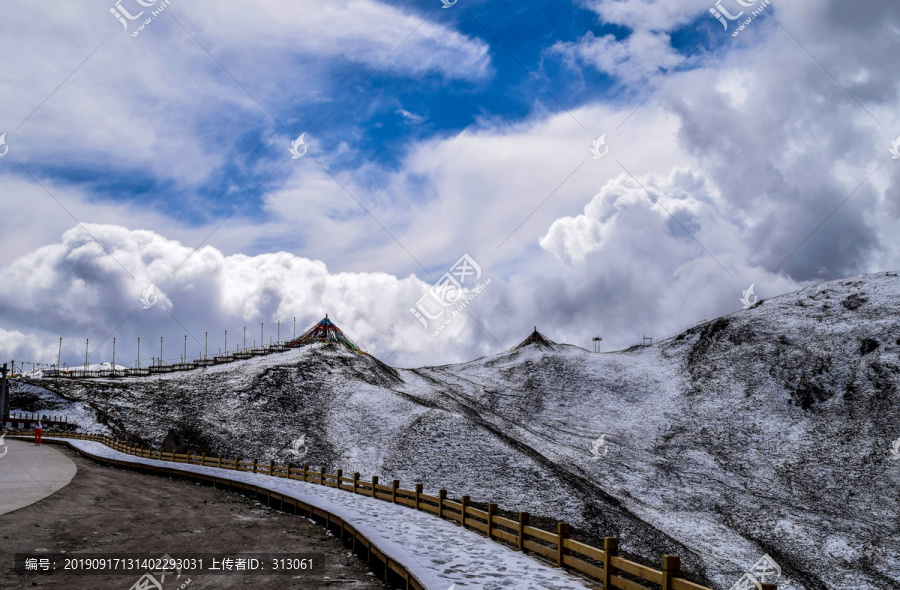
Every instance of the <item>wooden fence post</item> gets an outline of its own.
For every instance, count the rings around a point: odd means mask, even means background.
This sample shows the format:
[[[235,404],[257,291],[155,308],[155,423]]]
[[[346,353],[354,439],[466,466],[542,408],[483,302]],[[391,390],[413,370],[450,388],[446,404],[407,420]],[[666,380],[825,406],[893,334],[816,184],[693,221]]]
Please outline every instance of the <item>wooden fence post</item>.
[[[358,493],[358,489],[360,474],[356,471],[353,476],[353,492],[354,494]]]
[[[320,467],[319,478],[319,484],[321,485],[325,485],[325,474],[326,470],[325,467]]]
[[[253,463],[253,473],[257,473],[258,461],[258,460],[254,458]]]
[[[392,503],[396,504],[397,502],[397,492],[400,485],[400,481],[398,480],[393,480],[392,485],[392,500],[391,498]]]
[[[557,529],[557,543],[558,547],[557,558],[557,567],[562,568],[565,566],[564,561],[564,556],[567,551],[565,547],[565,541],[568,537],[571,529],[569,524],[564,522],[559,522]]]
[[[269,464],[269,475],[272,476],[274,475],[274,460],[272,459]]]
[[[222,459],[222,455],[220,454],[218,454],[217,467],[221,468]]]
[[[530,516],[528,512],[519,512],[519,519],[517,545],[518,550],[525,554],[527,551],[524,544],[525,540],[525,533],[524,528],[528,525]]]
[[[777,590],[777,585],[773,583],[760,583],[761,590]]]
[[[680,558],[676,555],[664,555],[662,565],[662,590],[672,590],[672,579],[678,576],[680,568]]]
[[[237,471],[241,470],[240,469],[240,458],[239,456],[235,458],[235,464],[234,469]]]
[[[339,488],[340,490],[342,475],[343,477],[343,473],[342,469],[338,469],[337,472],[337,479],[335,487]]]
[[[287,462],[287,466],[286,477],[291,480],[291,476],[292,466],[291,462]]]
[[[439,491],[438,514],[438,518],[443,519],[444,517],[444,503],[447,497],[447,492],[444,488]]]
[[[612,557],[616,556],[618,551],[618,538],[610,537],[604,538],[603,573],[603,588],[612,588],[613,567],[610,562]]]
[[[497,508],[497,504],[493,503],[489,503],[488,507],[487,524],[487,535],[489,539],[493,537],[493,529],[494,525],[493,520],[493,516],[495,515]]]
[[[307,476],[309,468],[309,464],[305,464],[303,468],[303,481],[306,482],[308,481]]]
[[[466,495],[461,497],[461,520],[460,525],[465,529],[466,510],[469,505],[470,501],[470,496]]]
[[[416,484],[415,491],[415,509],[420,511],[420,497],[422,493],[423,489],[423,484]]]
[[[373,476],[372,479],[372,487],[371,496],[376,499],[376,489],[378,485],[379,477],[377,476]]]
[[[205,452],[203,452],[201,458],[201,465],[204,465],[205,467],[206,461],[206,457],[207,453]]]

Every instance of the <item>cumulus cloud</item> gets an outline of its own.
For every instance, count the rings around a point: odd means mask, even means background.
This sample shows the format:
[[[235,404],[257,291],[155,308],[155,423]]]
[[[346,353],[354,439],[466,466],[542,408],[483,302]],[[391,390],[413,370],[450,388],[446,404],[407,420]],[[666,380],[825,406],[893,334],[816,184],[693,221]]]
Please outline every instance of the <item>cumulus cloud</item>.
[[[118,337],[119,359],[134,359],[137,338],[142,336],[144,365],[157,348],[147,342],[157,342],[161,335],[171,344],[166,354],[176,358],[183,349],[183,336],[188,335],[188,356],[199,354],[205,343],[205,332],[210,331],[211,353],[224,345],[224,330],[229,330],[229,350],[241,341],[246,325],[249,344],[260,341],[260,323],[265,323],[265,341],[277,338],[277,321],[281,322],[281,338],[291,338],[295,316],[300,331],[328,314],[367,351],[385,357],[403,346],[394,362],[436,356],[448,341],[428,334],[409,311],[431,286],[412,275],[402,278],[384,273],[330,272],[324,263],[284,252],[250,256],[239,254],[226,256],[210,245],[196,250],[147,230],[131,230],[115,225],[86,224],[67,231],[59,243],[45,246],[16,259],[4,269],[4,280],[0,288],[0,318],[8,327],[29,326],[37,331],[27,336],[14,329],[0,334],[0,356],[48,363],[49,340],[64,336],[64,358],[70,363],[83,357],[83,338],[90,338],[93,362],[110,359],[112,336]],[[448,331],[449,337],[472,341],[471,327],[461,320]],[[153,306],[145,310],[140,299],[150,285],[155,285]]]

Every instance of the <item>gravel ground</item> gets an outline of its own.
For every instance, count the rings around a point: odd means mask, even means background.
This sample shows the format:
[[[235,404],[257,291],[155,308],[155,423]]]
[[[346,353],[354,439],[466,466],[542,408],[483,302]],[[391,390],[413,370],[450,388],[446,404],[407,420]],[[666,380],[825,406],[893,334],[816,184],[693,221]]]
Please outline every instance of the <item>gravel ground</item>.
[[[177,580],[168,575],[162,590],[175,590],[191,578],[185,589],[263,587],[267,589],[289,589],[347,588],[357,590],[384,590],[389,587],[382,584],[363,562],[322,527],[304,518],[266,508],[252,499],[192,483],[101,466],[63,447],[55,447],[76,462],[78,471],[69,485],[39,502],[0,517],[0,588],[90,588],[94,590],[129,590],[145,572],[110,575],[19,574],[15,571],[13,561],[15,553],[138,553],[153,557],[183,553],[289,553],[315,556],[313,569],[286,575],[183,575]]]

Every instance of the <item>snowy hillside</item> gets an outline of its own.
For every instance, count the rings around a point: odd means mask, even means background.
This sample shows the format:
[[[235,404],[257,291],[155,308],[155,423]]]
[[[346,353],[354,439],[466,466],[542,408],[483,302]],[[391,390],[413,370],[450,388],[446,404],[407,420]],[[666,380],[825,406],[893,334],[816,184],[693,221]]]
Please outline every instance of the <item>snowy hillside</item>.
[[[171,431],[191,449],[266,459],[288,460],[291,441],[305,435],[301,463],[400,480],[405,488],[421,481],[430,492],[444,486],[452,497],[470,493],[471,499],[569,522],[596,537],[621,536],[622,550],[657,565],[663,552],[681,554],[685,569],[726,590],[766,552],[782,567],[779,589],[886,589],[900,587],[900,526],[897,515],[900,463],[890,454],[891,442],[900,435],[900,282],[895,273],[881,273],[816,285],[703,324],[662,343],[599,355],[571,345],[532,346],[460,364],[411,370],[392,369],[370,356],[358,356],[336,345],[313,346],[208,369],[150,377],[97,381],[34,381],[72,401],[109,411],[111,431],[159,446]]]

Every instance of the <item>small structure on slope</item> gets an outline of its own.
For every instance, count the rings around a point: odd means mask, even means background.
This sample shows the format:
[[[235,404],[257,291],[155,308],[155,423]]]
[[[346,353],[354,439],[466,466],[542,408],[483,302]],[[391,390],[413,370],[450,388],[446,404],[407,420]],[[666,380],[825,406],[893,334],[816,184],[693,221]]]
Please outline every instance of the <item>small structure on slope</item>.
[[[359,347],[342,332],[342,330],[331,321],[326,313],[326,317],[298,337],[286,343],[286,347],[295,347],[318,343],[335,343],[343,346],[355,354],[365,354]]]
[[[557,344],[536,330],[536,325],[534,331],[522,342],[519,345],[515,346],[513,350],[518,350],[530,345],[535,345],[543,347],[551,348]]]

